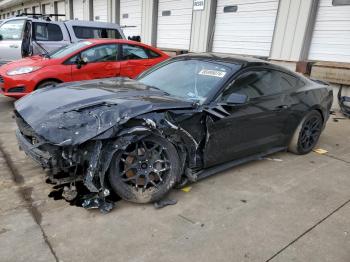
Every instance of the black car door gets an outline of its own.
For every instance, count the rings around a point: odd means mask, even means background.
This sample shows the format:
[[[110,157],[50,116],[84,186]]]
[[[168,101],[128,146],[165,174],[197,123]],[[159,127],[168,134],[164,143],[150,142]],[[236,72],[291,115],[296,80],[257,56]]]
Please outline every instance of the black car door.
[[[280,147],[286,145],[286,137],[285,128],[290,113],[289,108],[292,102],[289,93],[293,86],[285,86],[278,71],[267,69],[256,69],[247,71],[241,74],[221,93],[216,101],[209,106],[207,121],[207,127],[208,135],[204,155],[205,166],[207,167],[245,157],[272,149],[276,147]],[[228,104],[227,101],[231,94],[239,94],[248,96],[248,102],[241,104]],[[221,112],[215,115],[213,112]]]

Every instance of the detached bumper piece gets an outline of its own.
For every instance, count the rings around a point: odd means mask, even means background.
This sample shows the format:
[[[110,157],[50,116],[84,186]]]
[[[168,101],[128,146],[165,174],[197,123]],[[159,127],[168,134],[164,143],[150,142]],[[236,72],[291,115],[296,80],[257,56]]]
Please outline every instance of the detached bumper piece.
[[[346,117],[350,118],[350,97],[346,96],[342,96],[342,90],[343,86],[340,86],[338,94],[338,100],[341,111]],[[348,105],[345,104],[348,103]]]

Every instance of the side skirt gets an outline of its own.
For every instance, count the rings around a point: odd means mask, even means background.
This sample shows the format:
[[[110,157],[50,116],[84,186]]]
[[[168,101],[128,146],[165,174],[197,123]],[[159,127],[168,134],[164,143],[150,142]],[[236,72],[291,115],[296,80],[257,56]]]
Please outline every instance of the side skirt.
[[[235,160],[215,166],[202,170],[196,173],[195,176],[197,177],[197,181],[208,177],[231,168],[251,161],[258,160],[265,156],[282,151],[284,151],[288,148],[284,147],[278,147],[267,151],[247,157]]]

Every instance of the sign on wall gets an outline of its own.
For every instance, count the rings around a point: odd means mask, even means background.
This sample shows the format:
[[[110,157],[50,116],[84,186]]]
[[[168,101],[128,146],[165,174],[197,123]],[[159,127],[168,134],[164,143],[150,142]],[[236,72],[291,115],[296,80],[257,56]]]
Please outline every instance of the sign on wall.
[[[194,0],[193,6],[193,10],[204,10],[204,8],[205,0]]]

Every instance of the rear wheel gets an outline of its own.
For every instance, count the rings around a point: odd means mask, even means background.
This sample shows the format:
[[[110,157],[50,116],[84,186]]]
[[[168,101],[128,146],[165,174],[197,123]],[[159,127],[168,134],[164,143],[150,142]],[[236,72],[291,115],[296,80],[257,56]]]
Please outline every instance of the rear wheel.
[[[58,84],[59,82],[51,80],[47,80],[49,81],[45,81],[39,84],[36,88],[36,90],[39,89],[54,85]]]
[[[163,197],[174,185],[178,180],[180,176],[180,163],[177,151],[173,144],[163,138],[155,136],[148,136],[137,142],[130,144],[124,151],[116,153],[113,157],[109,170],[108,176],[112,189],[122,198],[129,201],[139,203],[144,203],[157,201]]]
[[[309,153],[316,145],[320,136],[322,131],[323,121],[322,117],[318,111],[311,111],[305,116],[297,128],[289,145],[288,150],[296,154],[300,154],[300,155]]]

